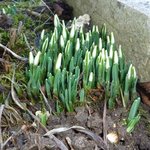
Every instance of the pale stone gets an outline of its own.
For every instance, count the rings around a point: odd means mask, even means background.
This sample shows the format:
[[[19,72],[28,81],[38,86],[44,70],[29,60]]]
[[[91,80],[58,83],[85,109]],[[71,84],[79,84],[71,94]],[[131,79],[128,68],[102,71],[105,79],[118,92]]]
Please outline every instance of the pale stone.
[[[127,62],[132,62],[135,67],[136,67],[137,73],[141,81],[150,81],[150,0],[74,0],[76,1],[70,0],[66,0],[66,2],[74,8],[74,12],[75,16],[77,16],[82,15],[88,13],[91,17],[92,23],[99,26],[100,28],[105,22],[109,32],[114,32],[115,40],[118,46],[120,43],[122,46],[123,51],[127,59]]]

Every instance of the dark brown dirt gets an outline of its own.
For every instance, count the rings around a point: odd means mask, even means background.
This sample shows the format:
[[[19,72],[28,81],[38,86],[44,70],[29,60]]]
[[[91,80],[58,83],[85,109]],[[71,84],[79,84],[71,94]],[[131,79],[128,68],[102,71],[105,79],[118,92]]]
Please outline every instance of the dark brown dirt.
[[[107,145],[108,149],[115,150],[148,150],[150,147],[150,133],[148,130],[148,126],[150,122],[150,115],[146,112],[142,117],[139,123],[136,127],[132,134],[126,133],[126,126],[123,125],[123,119],[125,119],[127,115],[126,111],[123,109],[115,109],[117,110],[107,112],[106,120],[107,130],[107,134],[113,132],[117,134],[119,139],[117,144],[112,144],[107,140]],[[63,113],[59,116],[53,115],[48,119],[47,126],[48,130],[51,130],[55,128],[66,127],[77,126],[81,126],[87,129],[97,135],[103,137],[103,125],[102,114],[100,114],[100,110],[90,107],[77,107],[74,113]],[[6,130],[3,127],[3,135],[5,134],[10,135],[14,134],[13,138],[12,138],[4,148],[8,150],[10,149],[17,150],[15,149],[24,150],[35,150],[39,149],[46,150],[50,149],[51,150],[56,150],[58,149],[55,142],[47,137],[42,136],[46,133],[39,127],[35,128],[25,124],[22,126],[22,130],[19,130],[21,126],[19,125],[13,128],[11,127]],[[65,144],[69,149],[74,150],[97,150],[101,149],[94,140],[93,140],[87,135],[78,131],[72,129],[67,131],[55,134],[55,136]],[[69,138],[71,141],[71,148],[66,141],[66,138]]]

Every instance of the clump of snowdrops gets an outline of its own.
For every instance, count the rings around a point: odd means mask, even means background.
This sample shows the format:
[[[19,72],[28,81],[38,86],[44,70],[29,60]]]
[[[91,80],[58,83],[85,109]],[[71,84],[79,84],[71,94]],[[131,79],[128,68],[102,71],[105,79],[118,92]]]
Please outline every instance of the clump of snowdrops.
[[[96,88],[104,87],[108,106],[108,108],[114,108],[117,103],[115,102],[121,99],[122,106],[125,107],[137,97],[136,93],[136,89],[137,77],[135,67],[131,64],[126,64],[124,55],[122,51],[121,46],[116,46],[113,32],[111,32],[109,36],[105,24],[100,31],[98,26],[93,25],[92,29],[85,33],[82,27],[78,29],[76,26],[76,20],[74,19],[70,29],[67,28],[63,20],[61,22],[56,14],[54,17],[54,29],[51,33],[47,33],[43,30],[41,34],[40,46],[36,53],[30,52],[29,55],[29,67],[27,71],[28,80],[28,84],[27,88],[28,94],[31,99],[39,99],[40,91],[41,87],[44,87],[46,96],[49,101],[55,101],[57,111],[59,112],[63,110],[66,110],[70,112],[73,111],[77,103],[81,103],[85,102],[86,96],[91,89]]]

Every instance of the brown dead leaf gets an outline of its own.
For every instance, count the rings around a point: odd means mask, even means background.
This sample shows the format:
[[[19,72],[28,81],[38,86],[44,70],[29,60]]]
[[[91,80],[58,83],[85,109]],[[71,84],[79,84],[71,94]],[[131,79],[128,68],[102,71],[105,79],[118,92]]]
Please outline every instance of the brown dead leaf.
[[[56,3],[53,5],[55,13],[59,16],[61,16],[64,10],[59,4]]]
[[[150,106],[150,82],[144,82],[140,83],[141,82],[137,83],[137,90],[140,95],[143,102],[145,104],[149,106]]]
[[[96,89],[91,89],[88,94],[89,94],[89,96],[92,100],[96,102],[97,101],[102,98],[104,93],[104,89],[101,87]]]
[[[10,48],[12,48],[15,44],[15,42],[17,38],[17,30],[18,29],[12,28],[10,30],[10,40],[8,46]]]
[[[11,18],[8,16],[4,14],[3,14],[1,15],[0,16],[0,27],[6,29],[10,27],[11,25],[12,27],[12,18]]]

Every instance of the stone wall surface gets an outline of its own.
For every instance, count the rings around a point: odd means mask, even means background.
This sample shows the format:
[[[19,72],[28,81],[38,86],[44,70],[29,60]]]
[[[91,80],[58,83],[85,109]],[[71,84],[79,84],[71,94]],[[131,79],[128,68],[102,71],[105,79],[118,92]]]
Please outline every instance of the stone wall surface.
[[[92,20],[92,23],[99,26],[100,28],[105,22],[109,31],[113,31],[115,36],[116,42],[117,44],[121,44],[126,57],[127,61],[131,63],[135,66],[138,73],[139,78],[143,81],[150,81],[150,0],[96,0],[66,0],[66,2],[74,8],[74,15],[77,16],[82,15],[86,13],[90,15]]]

